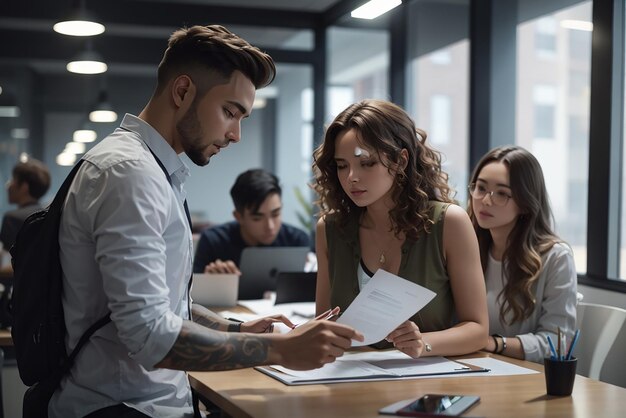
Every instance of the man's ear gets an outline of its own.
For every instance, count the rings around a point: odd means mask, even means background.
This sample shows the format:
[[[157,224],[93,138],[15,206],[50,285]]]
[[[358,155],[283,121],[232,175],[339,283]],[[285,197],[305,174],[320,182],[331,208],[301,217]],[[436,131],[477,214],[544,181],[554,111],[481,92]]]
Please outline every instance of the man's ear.
[[[191,78],[187,75],[180,75],[173,81],[171,89],[172,99],[174,103],[177,108],[185,107],[185,104],[189,105],[194,99],[197,92],[197,88],[195,84]]]
[[[232,212],[233,216],[237,222],[241,222],[242,218],[242,214],[239,211],[235,210]]]

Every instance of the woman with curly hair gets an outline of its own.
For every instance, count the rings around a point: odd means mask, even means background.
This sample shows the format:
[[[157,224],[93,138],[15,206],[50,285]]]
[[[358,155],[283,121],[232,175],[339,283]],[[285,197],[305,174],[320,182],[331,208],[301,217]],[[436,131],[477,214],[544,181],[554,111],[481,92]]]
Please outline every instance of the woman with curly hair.
[[[492,150],[481,159],[474,171],[469,187],[471,197],[468,211],[478,237],[482,267],[485,275],[490,329],[493,334],[486,339],[486,350],[507,356],[541,363],[545,357],[551,355],[547,335],[557,344],[556,333],[558,328],[571,340],[576,323],[576,307],[577,277],[571,248],[552,231],[552,214],[540,164],[530,152],[519,146],[504,146]]]
[[[382,269],[428,288],[438,294],[429,304],[387,336],[378,346],[391,345],[414,358],[426,355],[459,355],[482,349],[489,332],[484,283],[476,239],[467,213],[453,202],[445,173],[441,170],[440,155],[426,143],[426,133],[418,129],[404,110],[392,103],[379,100],[365,100],[350,106],[337,116],[328,128],[323,142],[314,153],[315,189],[318,193],[321,212],[316,234],[316,250],[318,258],[316,309],[320,313],[335,305],[345,310],[376,270]]]

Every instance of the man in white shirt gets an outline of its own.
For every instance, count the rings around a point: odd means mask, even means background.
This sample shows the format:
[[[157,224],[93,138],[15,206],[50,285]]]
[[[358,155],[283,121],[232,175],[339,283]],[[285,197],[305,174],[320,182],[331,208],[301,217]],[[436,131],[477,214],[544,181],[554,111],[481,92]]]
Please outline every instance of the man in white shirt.
[[[187,213],[184,183],[190,172],[178,155],[183,152],[197,165],[204,166],[220,149],[240,140],[240,123],[251,111],[256,89],[268,84],[274,79],[275,69],[272,58],[220,26],[196,26],[174,32],[159,68],[156,91],[138,117],[126,115],[120,127],[84,156],[84,162],[72,184],[64,205],[59,235],[63,273],[63,303],[67,332],[66,345],[69,353],[88,327],[110,311],[112,321],[96,332],[80,353],[69,375],[65,377],[50,402],[49,415],[55,417],[170,417],[193,416],[191,393],[185,370],[223,370],[278,363],[296,369],[316,368],[333,361],[350,346],[351,339],[362,340],[362,335],[348,327],[328,321],[312,321],[286,334],[265,333],[275,321],[290,322],[284,317],[263,319],[239,324],[224,319],[206,309],[189,303],[189,282],[192,271],[192,239]]]

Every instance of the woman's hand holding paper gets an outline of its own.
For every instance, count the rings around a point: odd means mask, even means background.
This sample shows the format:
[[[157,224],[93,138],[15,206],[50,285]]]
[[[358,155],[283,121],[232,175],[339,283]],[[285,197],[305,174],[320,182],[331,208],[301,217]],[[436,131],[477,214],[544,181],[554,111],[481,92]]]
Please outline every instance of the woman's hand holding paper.
[[[398,327],[386,337],[387,342],[393,343],[395,348],[413,358],[419,358],[425,349],[426,345],[418,326],[413,322],[407,320]]]

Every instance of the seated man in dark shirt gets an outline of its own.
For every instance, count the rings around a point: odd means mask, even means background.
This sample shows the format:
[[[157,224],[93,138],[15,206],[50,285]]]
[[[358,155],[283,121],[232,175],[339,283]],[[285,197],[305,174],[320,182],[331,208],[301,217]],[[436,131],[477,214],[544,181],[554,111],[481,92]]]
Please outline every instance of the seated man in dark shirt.
[[[33,159],[18,163],[13,169],[12,177],[7,184],[7,188],[8,200],[10,204],[16,204],[18,208],[5,213],[2,222],[2,226],[0,230],[0,240],[4,249],[8,251],[15,241],[16,235],[26,218],[33,213],[41,208],[39,200],[47,191],[50,185],[50,175],[47,167],[40,161]]]
[[[236,220],[231,222],[209,228],[202,232],[197,245],[193,268],[194,273],[232,273],[241,274],[238,267],[243,249],[250,246],[272,246],[279,247],[302,246],[310,247],[310,238],[306,233],[299,229],[290,225],[282,223],[282,212],[281,189],[277,177],[263,169],[251,169],[239,175],[230,192],[235,208],[233,214]]]

